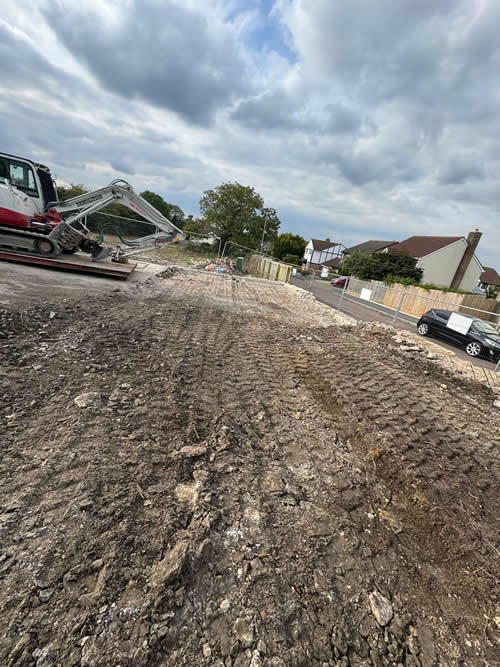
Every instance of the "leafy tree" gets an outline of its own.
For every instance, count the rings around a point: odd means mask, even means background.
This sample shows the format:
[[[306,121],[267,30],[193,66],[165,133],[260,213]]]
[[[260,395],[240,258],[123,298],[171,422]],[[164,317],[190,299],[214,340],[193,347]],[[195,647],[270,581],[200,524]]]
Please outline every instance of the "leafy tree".
[[[183,228],[185,216],[184,213],[180,207],[174,204],[172,204],[166,201],[158,194],[148,190],[141,193],[141,196],[179,228]]]
[[[222,247],[229,241],[249,247],[259,248],[264,231],[264,242],[272,242],[277,235],[280,223],[275,210],[271,208],[265,208],[263,198],[251,187],[236,183],[224,183],[212,190],[206,190],[200,200],[200,209],[206,230],[211,231],[221,238]]]
[[[71,198],[84,194],[88,192],[87,188],[81,184],[70,184],[69,186],[59,185],[56,186],[56,189],[59,201],[64,201]]]
[[[306,240],[299,235],[295,235],[291,233],[282,233],[274,240],[272,248],[272,255],[277,258],[282,259],[288,254],[297,256],[298,260],[304,256],[305,248],[307,244]]]
[[[416,266],[418,259],[401,254],[379,253],[366,253],[354,252],[345,258],[342,265],[342,273],[345,275],[352,275],[364,280],[383,280],[388,275],[395,275],[405,278],[410,278],[420,282],[424,271]]]
[[[151,232],[151,227],[146,222],[142,216],[127,207],[116,202],[112,202],[97,212],[102,215],[113,215],[137,221],[144,224],[134,226],[131,222],[127,224],[127,232],[143,235]],[[141,193],[141,195],[149,203],[178,227],[182,228],[185,218],[184,213],[179,206],[167,202],[158,194],[148,190]],[[83,184],[70,184],[69,186],[57,185],[58,200],[62,201],[90,192]],[[102,227],[104,218],[98,216],[94,216],[92,222],[91,228],[97,227],[100,219]],[[113,221],[110,217],[108,220],[108,227]],[[116,226],[119,221],[114,221]]]
[[[207,224],[203,219],[195,217],[192,215],[188,215],[185,219],[183,231],[187,233],[192,232],[195,234],[207,234],[209,230]]]

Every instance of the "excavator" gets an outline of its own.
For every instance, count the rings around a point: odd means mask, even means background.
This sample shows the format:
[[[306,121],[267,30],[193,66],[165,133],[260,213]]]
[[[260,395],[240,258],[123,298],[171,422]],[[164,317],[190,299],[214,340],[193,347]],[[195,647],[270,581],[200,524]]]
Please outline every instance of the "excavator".
[[[31,257],[55,258],[63,253],[73,253],[80,251],[88,254],[97,261],[110,257],[112,261],[125,263],[129,255],[155,247],[159,243],[168,243],[185,239],[183,232],[144,199],[134,191],[131,185],[120,179],[113,180],[108,186],[59,202],[49,168],[36,162],[0,152],[0,252]],[[104,247],[101,241],[90,238],[90,232],[86,224],[86,216],[96,212],[112,202],[120,203],[141,216],[157,228],[155,233],[111,247]]]

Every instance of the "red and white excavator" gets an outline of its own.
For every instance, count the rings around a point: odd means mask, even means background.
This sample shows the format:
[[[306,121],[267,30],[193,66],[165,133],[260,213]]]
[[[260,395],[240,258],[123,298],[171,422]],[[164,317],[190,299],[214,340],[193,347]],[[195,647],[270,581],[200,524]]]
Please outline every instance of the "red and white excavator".
[[[134,191],[131,185],[122,180],[114,180],[109,186],[63,201],[57,201],[57,194],[49,169],[45,166],[27,159],[0,153],[0,252],[38,257],[53,258],[62,253],[72,253],[80,250],[89,254],[98,261],[109,256],[113,261],[124,262],[129,254],[155,246],[157,242],[170,242],[184,239],[183,232]],[[141,216],[160,231],[120,246],[106,247],[89,237],[90,232],[85,223],[86,217],[102,208],[113,201],[122,204]],[[71,213],[63,220],[61,214]]]

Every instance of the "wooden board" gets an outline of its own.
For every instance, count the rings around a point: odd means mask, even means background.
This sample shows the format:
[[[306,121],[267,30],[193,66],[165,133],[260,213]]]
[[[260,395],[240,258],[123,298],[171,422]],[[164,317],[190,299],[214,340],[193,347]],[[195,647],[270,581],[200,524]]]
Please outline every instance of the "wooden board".
[[[25,255],[4,252],[0,252],[0,260],[15,261],[33,265],[35,264],[52,268],[96,274],[100,274],[121,279],[127,279],[138,265],[134,262],[126,264],[116,263],[109,260],[101,261],[93,261],[90,256],[79,254],[69,255],[65,255],[55,258],[34,257]]]

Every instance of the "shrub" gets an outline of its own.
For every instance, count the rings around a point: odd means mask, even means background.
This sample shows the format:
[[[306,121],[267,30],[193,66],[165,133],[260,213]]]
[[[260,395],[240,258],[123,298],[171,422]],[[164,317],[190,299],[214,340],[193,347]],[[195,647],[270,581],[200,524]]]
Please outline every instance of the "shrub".
[[[440,286],[430,283],[422,283],[403,276],[393,275],[387,275],[384,280],[384,283],[389,286],[396,283],[406,286],[415,286],[423,289],[427,291],[434,290],[441,291],[445,293],[450,292],[452,293],[467,294],[471,293],[466,290],[452,288]]]
[[[423,274],[423,270],[416,266],[418,259],[404,255],[385,253],[364,253],[356,252],[347,256],[343,263],[342,269],[343,275],[352,275],[364,280],[384,280],[387,275],[395,275],[412,279],[416,281],[420,280]]]

